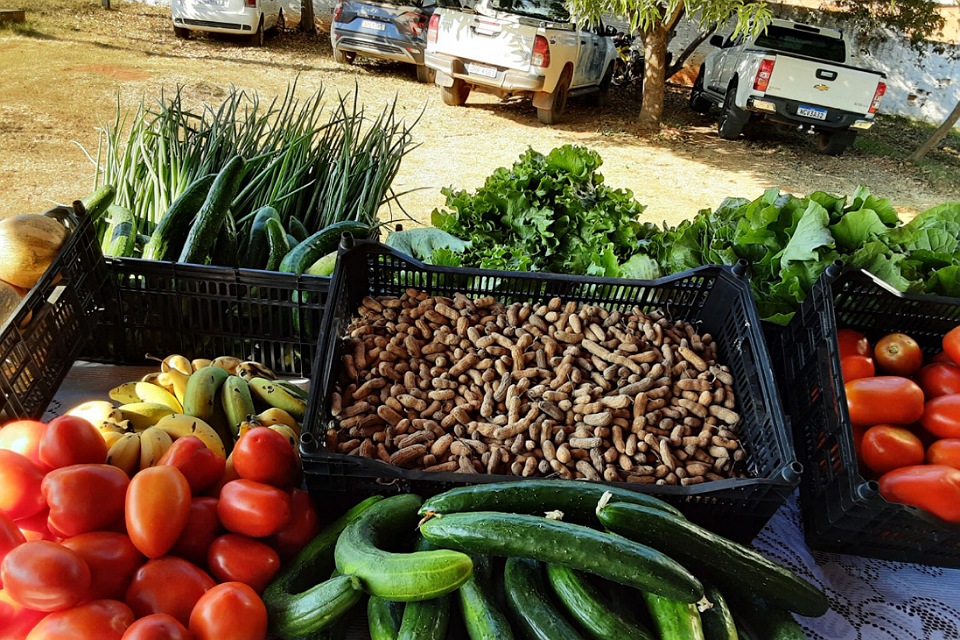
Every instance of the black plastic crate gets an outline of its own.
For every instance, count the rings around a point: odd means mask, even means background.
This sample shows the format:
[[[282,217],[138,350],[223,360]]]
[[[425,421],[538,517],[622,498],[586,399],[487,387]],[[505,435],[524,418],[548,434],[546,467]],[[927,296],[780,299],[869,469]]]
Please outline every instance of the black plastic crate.
[[[75,205],[75,211],[65,214],[74,228],[50,267],[29,292],[0,329],[0,419],[40,418],[89,336],[93,334],[98,326],[109,290],[108,275],[92,223],[81,206]]]
[[[873,342],[884,335],[898,330],[914,337],[928,356],[939,352],[943,335],[960,323],[960,300],[940,297],[905,295],[871,274],[858,269],[843,270],[832,266],[819,279],[789,326],[781,332],[770,332],[770,347],[778,364],[782,393],[793,426],[796,451],[805,468],[799,493],[806,540],[812,548],[855,555],[943,566],[960,567],[960,526],[951,525],[919,509],[886,501],[879,495],[876,481],[865,478],[859,471],[845,398],[836,337],[838,328],[846,327],[861,331]]]
[[[192,358],[228,355],[257,360],[280,374],[311,377],[331,278],[259,270],[153,261],[131,258],[106,258],[106,268],[110,275],[112,300],[101,326],[83,354],[85,360],[118,364],[144,364],[148,353],[160,357],[176,353]]]
[[[710,332],[718,345],[719,357],[733,372],[741,421],[741,439],[747,452],[747,476],[687,486],[665,486],[624,483],[620,486],[657,495],[677,505],[688,517],[734,539],[750,541],[798,485],[800,468],[788,437],[766,346],[747,282],[740,268],[705,267],[653,281],[642,281],[436,267],[425,265],[375,242],[357,241],[354,247],[341,251],[333,278],[324,324],[324,352],[319,354],[301,449],[308,488],[324,492],[324,499],[349,501],[371,493],[415,492],[428,496],[459,485],[518,479],[514,476],[413,471],[356,456],[326,452],[323,437],[331,421],[329,401],[340,365],[339,337],[365,295],[400,295],[410,286],[431,295],[493,296],[503,303],[526,301],[545,302],[553,297],[623,310],[635,306],[665,310],[672,319],[697,323],[700,333]]]

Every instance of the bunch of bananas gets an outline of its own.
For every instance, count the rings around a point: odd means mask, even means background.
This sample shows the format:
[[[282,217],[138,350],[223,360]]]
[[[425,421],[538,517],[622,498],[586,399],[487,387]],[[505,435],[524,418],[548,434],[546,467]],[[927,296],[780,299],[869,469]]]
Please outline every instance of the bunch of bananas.
[[[160,360],[160,370],[146,375],[141,380],[126,382],[110,390],[110,400],[89,401],[70,409],[67,414],[85,418],[99,430],[108,446],[107,462],[122,469],[132,476],[140,469],[155,465],[178,436],[195,435],[208,447],[222,456],[228,456],[237,438],[254,426],[267,426],[285,435],[296,449],[300,434],[300,424],[306,412],[307,392],[295,384],[280,379],[263,364],[230,356],[191,360],[175,353]]]

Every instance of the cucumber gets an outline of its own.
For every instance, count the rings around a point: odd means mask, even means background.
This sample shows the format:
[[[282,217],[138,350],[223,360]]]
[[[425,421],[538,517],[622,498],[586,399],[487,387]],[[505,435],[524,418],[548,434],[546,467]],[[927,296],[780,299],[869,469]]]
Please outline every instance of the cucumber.
[[[598,590],[587,581],[586,577],[567,567],[556,564],[547,564],[547,579],[558,599],[565,606],[566,610],[588,635],[596,640],[655,640],[649,630],[627,620],[611,608],[611,603],[604,600]]]
[[[370,227],[363,223],[352,221],[341,221],[327,226],[311,235],[291,249],[283,259],[279,267],[280,271],[301,275],[306,269],[324,255],[336,249],[342,234],[348,232],[360,237],[366,237],[370,232]]]
[[[612,500],[657,508],[680,517],[681,513],[674,507],[656,497],[619,487],[610,486],[595,482],[556,479],[556,480],[530,479],[526,480],[476,484],[455,488],[427,499],[420,509],[421,516],[433,512],[444,514],[471,511],[499,511],[537,515],[556,510],[563,512],[565,519],[587,524],[597,524],[596,508],[604,493],[612,493]]]
[[[182,249],[193,221],[206,199],[217,175],[212,173],[197,178],[189,184],[180,196],[176,198],[158,222],[151,235],[151,239],[144,248],[142,258],[150,260],[175,260]]]
[[[310,588],[293,598],[287,600],[285,606],[269,608],[269,617],[273,633],[285,639],[291,640],[329,628],[360,601],[364,595],[359,581],[355,576],[341,575],[327,580]]]
[[[297,216],[291,215],[287,221],[286,227],[290,235],[291,235],[296,239],[296,243],[303,242],[310,234],[302,222]]]
[[[268,244],[266,226],[266,220],[273,218],[280,222],[279,212],[270,205],[259,208],[253,215],[253,219],[248,235],[248,244],[241,263],[245,268],[262,269],[266,266],[268,254]]]
[[[583,638],[552,601],[544,583],[542,566],[539,562],[525,558],[510,557],[506,560],[504,582],[508,606],[526,637],[535,640],[583,640]]]
[[[739,640],[735,622],[728,604],[725,598],[715,585],[707,584],[705,588],[705,596],[710,603],[710,607],[700,612],[705,640]]]
[[[367,617],[370,640],[397,640],[403,615],[404,605],[374,596],[370,596],[367,605]]]
[[[709,531],[685,520],[642,506],[618,503],[610,503],[598,511],[598,518],[608,529],[638,542],[652,545],[696,571],[715,578],[718,583],[725,585],[725,596],[732,597],[731,589],[762,593],[776,605],[806,616],[822,616],[829,608],[829,602],[822,591],[785,568],[769,560],[755,551]]]
[[[307,268],[304,273],[309,275],[328,276],[332,275],[336,264],[337,256],[338,252],[335,250],[323,256]]]
[[[493,596],[488,590],[490,562],[486,556],[473,556],[474,573],[460,588],[458,592],[463,620],[470,640],[513,640],[513,633],[506,615],[500,610]]]
[[[211,259],[211,264],[216,265],[234,267],[238,266],[237,257],[239,244],[237,231],[232,214],[229,211],[225,217],[223,227],[215,242]]]
[[[115,257],[129,257],[133,255],[136,243],[136,220],[132,211],[119,205],[111,204],[107,210],[110,219],[110,223],[102,245],[104,255]]]
[[[344,574],[357,576],[368,594],[402,602],[429,600],[449,593],[460,587],[471,575],[473,566],[469,556],[459,552],[445,549],[407,553],[390,552],[384,549],[415,528],[418,520],[417,510],[421,503],[420,497],[412,494],[400,494],[383,500],[373,506],[344,530],[336,544],[335,553],[336,566]]]
[[[179,262],[186,263],[207,264],[215,241],[229,212],[229,208],[239,189],[240,183],[244,174],[245,164],[242,158],[234,156],[221,168],[213,182],[208,193],[191,226],[179,257]]]
[[[733,615],[739,625],[746,627],[750,631],[744,636],[759,638],[766,640],[805,640],[805,635],[802,628],[787,609],[772,604],[770,599],[754,594],[730,594],[730,603]]]
[[[282,260],[290,252],[290,245],[285,232],[279,220],[271,218],[266,221],[265,226],[267,236],[268,250],[268,256],[266,264],[264,268],[269,271],[274,271],[278,270]]]
[[[397,636],[398,640],[443,640],[446,636],[450,618],[450,612],[452,595],[449,594],[429,600],[409,602],[405,606],[401,624]]]
[[[697,602],[703,595],[702,585],[692,574],[674,560],[659,551],[624,538],[583,526],[538,516],[492,512],[447,513],[427,520],[420,525],[421,536],[440,546],[476,554],[530,558],[549,563],[561,564],[630,586],[687,602]]]
[[[686,603],[645,592],[643,596],[645,603],[658,632],[660,640],[705,640],[699,612],[696,604]]]
[[[106,183],[80,200],[88,215],[94,223],[105,213],[107,209],[114,201],[116,194],[116,188],[112,185]]]

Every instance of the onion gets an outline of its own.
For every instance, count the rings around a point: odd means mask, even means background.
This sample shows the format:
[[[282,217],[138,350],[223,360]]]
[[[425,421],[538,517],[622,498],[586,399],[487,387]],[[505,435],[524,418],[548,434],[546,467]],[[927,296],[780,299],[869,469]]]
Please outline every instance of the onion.
[[[23,214],[0,220],[0,279],[18,287],[30,289],[44,273],[56,257],[69,233],[65,227],[55,220],[40,214]]]

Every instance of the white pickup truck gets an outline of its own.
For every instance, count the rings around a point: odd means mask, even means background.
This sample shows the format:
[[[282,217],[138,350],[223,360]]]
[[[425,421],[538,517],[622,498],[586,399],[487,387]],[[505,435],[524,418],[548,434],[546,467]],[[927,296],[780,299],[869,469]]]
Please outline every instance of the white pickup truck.
[[[568,97],[588,94],[599,96],[610,84],[617,51],[613,41],[614,29],[598,24],[577,26],[561,0],[480,0],[473,9],[438,9],[429,20],[424,64],[436,71],[435,82],[440,87],[443,103],[453,106],[462,106],[473,89],[503,97],[530,96],[541,123],[550,125],[557,123],[564,110]]]
[[[700,113],[708,113],[713,105],[721,108],[717,131],[722,139],[736,139],[753,117],[763,118],[778,125],[814,130],[819,133],[819,150],[827,155],[840,155],[854,140],[858,131],[870,128],[886,88],[884,73],[851,65],[848,44],[841,31],[783,20],[774,19],[762,34],[752,37],[742,35],[735,39],[714,35],[709,44],[719,48],[707,55],[696,79],[690,97],[690,108]]]

